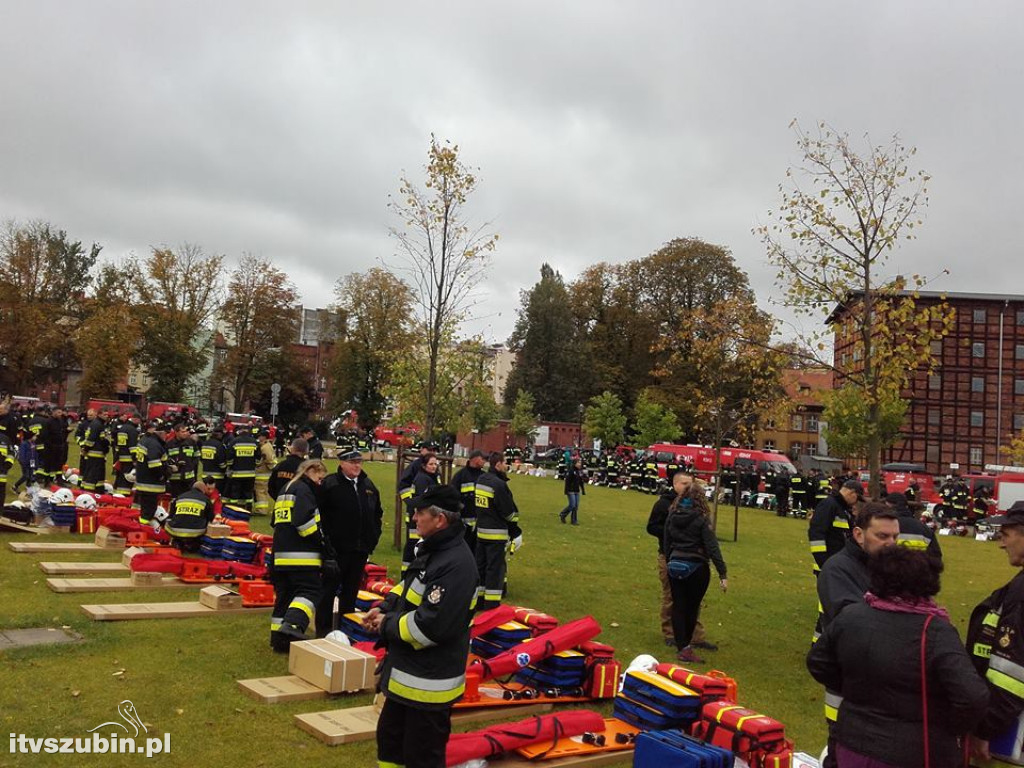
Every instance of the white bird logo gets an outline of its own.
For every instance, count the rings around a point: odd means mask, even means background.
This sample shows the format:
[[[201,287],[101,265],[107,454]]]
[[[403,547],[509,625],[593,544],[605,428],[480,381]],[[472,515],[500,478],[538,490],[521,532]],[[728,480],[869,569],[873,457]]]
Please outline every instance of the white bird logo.
[[[118,712],[121,716],[135,731],[134,737],[138,737],[140,726],[142,731],[148,733],[148,730],[139,716],[133,703],[129,700],[123,700],[117,707]],[[106,726],[114,726],[123,728],[127,734],[129,729],[123,724],[112,721],[108,721],[88,730],[90,733]]]

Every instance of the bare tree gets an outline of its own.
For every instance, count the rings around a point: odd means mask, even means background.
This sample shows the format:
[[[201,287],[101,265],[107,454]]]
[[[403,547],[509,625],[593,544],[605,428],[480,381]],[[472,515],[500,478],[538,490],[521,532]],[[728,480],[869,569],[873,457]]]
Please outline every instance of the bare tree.
[[[464,207],[477,182],[475,177],[459,158],[457,145],[441,143],[432,135],[426,167],[426,181],[422,189],[402,175],[398,199],[392,198],[389,207],[402,223],[390,232],[397,240],[405,265],[400,269],[408,275],[416,297],[420,342],[426,345],[429,364],[426,384],[424,437],[432,437],[437,414],[435,402],[438,384],[438,364],[443,340],[453,327],[458,325],[472,306],[472,293],[498,240],[498,235],[489,233],[487,223],[475,229],[466,222]]]

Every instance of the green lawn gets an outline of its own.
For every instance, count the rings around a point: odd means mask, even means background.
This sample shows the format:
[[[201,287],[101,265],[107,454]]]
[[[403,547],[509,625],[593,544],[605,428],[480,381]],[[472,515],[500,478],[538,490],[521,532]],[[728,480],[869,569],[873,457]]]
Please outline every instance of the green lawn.
[[[291,714],[370,702],[369,694],[332,701],[263,706],[241,694],[236,679],[287,674],[287,660],[269,651],[267,614],[206,619],[104,623],[87,621],[78,605],[91,602],[167,601],[190,599],[196,588],[152,592],[67,595],[51,593],[35,563],[41,560],[115,560],[116,554],[66,555],[26,555],[9,552],[7,541],[38,539],[17,533],[0,535],[0,627],[67,626],[85,637],[81,644],[0,653],[0,715],[5,733],[24,733],[30,737],[83,736],[90,727],[114,718],[117,702],[130,698],[152,734],[171,733],[173,754],[158,759],[164,765],[236,765],[293,767],[297,764],[374,765],[374,748],[368,743],[327,748],[292,725]],[[510,566],[510,601],[547,611],[564,621],[590,613],[605,627],[600,639],[615,646],[623,664],[642,652],[671,661],[658,629],[658,586],[655,564],[656,542],[643,530],[653,497],[629,491],[590,488],[582,500],[579,527],[558,524],[557,514],[564,502],[560,481],[516,475],[511,482],[521,513],[525,544]],[[781,719],[801,750],[818,753],[824,740],[820,690],[805,672],[803,661],[814,623],[816,602],[804,521],[777,518],[771,511],[741,509],[738,542],[732,542],[732,509],[720,512],[723,552],[730,569],[730,593],[710,592],[703,620],[720,651],[706,654],[709,664],[737,678],[741,703]],[[942,538],[947,566],[941,598],[962,632],[972,606],[1014,574],[994,543]],[[365,466],[386,497],[394,491],[394,465],[369,463]],[[54,756],[9,755],[7,743],[0,750],[0,765],[57,765]],[[382,547],[375,558],[396,572],[400,554],[390,548],[392,522],[388,508]],[[61,765],[118,765],[136,762],[125,756],[68,757]],[[259,529],[270,530],[265,518],[257,518]],[[72,535],[45,540],[85,540]]]

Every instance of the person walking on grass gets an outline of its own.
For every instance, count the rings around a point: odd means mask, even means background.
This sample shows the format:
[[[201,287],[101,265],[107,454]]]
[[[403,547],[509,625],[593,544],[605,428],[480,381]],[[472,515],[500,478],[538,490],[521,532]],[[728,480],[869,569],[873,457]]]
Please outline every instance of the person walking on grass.
[[[582,461],[577,457],[567,470],[564,482],[564,492],[568,500],[566,507],[560,513],[560,522],[565,524],[567,516],[571,518],[571,525],[578,525],[578,508],[581,494],[585,496],[586,477],[582,467]]]
[[[710,522],[710,512],[702,486],[694,482],[693,476],[686,472],[677,472],[672,480],[676,496],[669,506],[664,526],[664,538],[663,549],[665,553],[672,597],[672,622],[678,660],[693,663],[704,663],[691,646],[702,602],[710,581],[710,562],[713,562],[720,579],[720,588],[725,592],[728,586],[726,565]]]

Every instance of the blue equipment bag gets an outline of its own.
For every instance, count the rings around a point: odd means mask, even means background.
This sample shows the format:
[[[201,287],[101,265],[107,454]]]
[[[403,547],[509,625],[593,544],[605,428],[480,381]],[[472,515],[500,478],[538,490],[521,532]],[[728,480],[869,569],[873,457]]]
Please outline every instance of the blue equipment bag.
[[[734,764],[733,754],[725,749],[700,742],[678,731],[650,731],[638,735],[635,742],[634,760],[633,764],[634,768],[665,768],[670,765],[674,768],[732,768]]]

